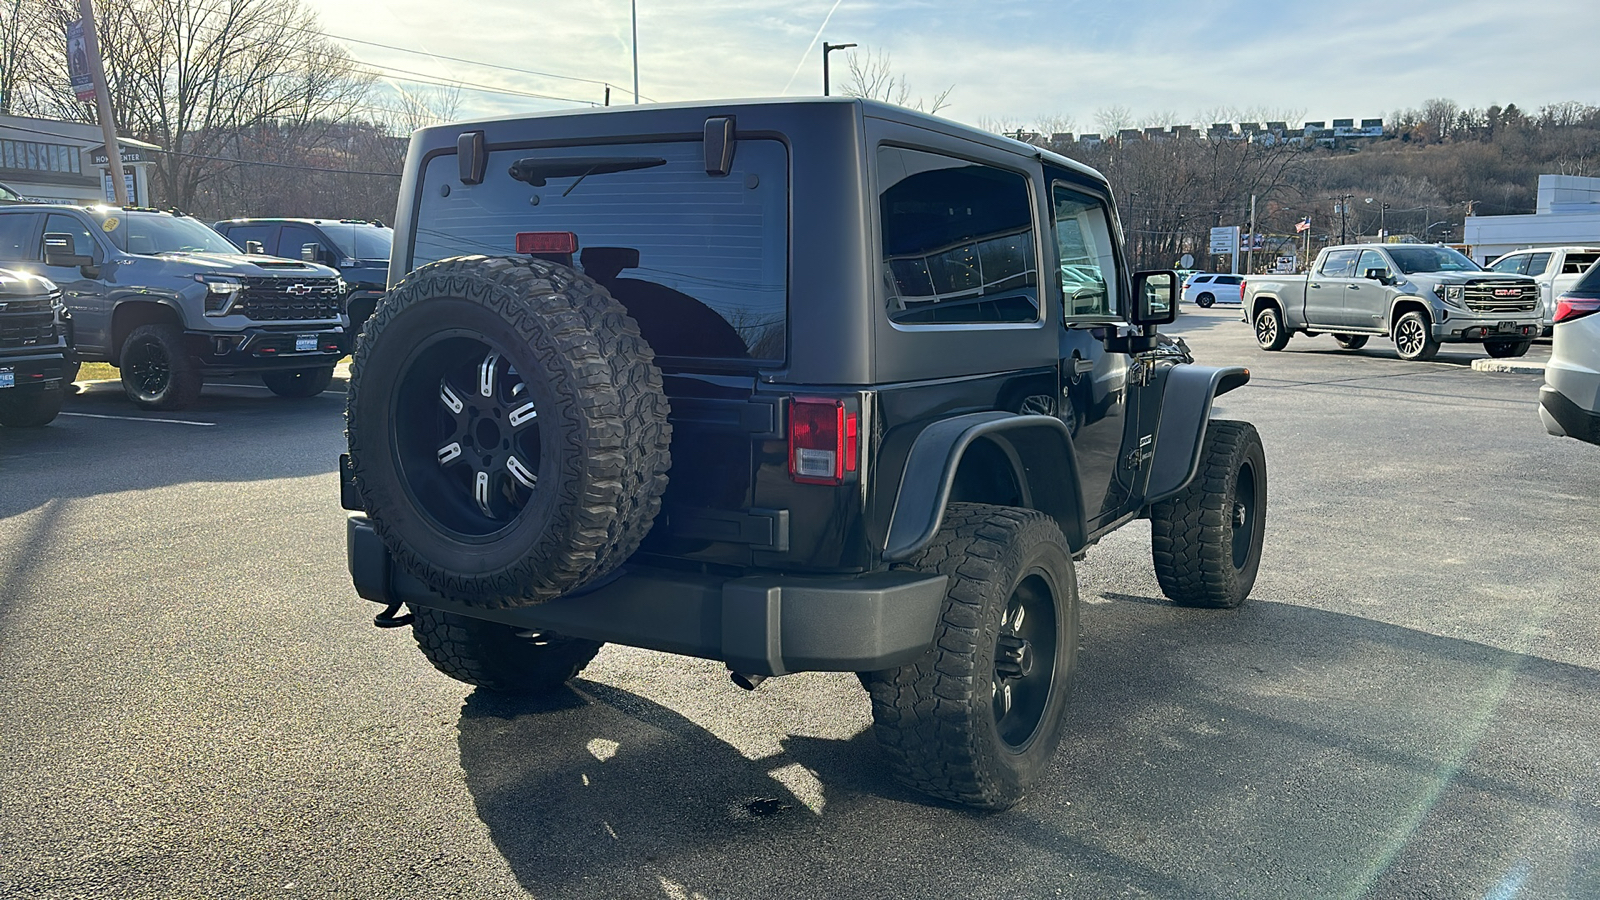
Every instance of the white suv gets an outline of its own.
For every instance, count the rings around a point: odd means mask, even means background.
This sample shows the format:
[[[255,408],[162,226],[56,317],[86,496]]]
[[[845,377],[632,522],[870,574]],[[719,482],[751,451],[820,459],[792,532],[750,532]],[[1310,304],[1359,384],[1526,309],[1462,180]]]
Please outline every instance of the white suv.
[[[1182,299],[1207,309],[1217,302],[1238,303],[1242,301],[1242,289],[1245,275],[1200,273],[1191,277],[1185,285]]]
[[[1553,324],[1557,298],[1574,286],[1583,275],[1600,257],[1600,247],[1586,246],[1554,246],[1524,249],[1503,255],[1488,266],[1491,271],[1515,274],[1524,274],[1534,278],[1540,287],[1541,303],[1541,322],[1543,334],[1550,335]]]
[[[1600,265],[1592,265],[1578,283],[1558,297],[1554,317],[1554,331],[1552,355],[1546,368],[1546,382],[1540,392],[1540,415],[1549,433],[1600,444]]]

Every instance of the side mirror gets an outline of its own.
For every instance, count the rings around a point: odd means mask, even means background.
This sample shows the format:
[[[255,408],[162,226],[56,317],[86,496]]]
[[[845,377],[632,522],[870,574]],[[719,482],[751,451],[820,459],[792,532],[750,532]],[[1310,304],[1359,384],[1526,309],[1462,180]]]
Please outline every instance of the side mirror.
[[[265,254],[264,244],[260,241],[248,240],[245,243],[245,252],[248,254],[261,255]]]
[[[301,248],[301,260],[308,263],[319,263],[319,243],[304,243]]]
[[[1364,275],[1366,279],[1378,281],[1379,283],[1387,285],[1391,282],[1391,277],[1389,271],[1385,268],[1369,268],[1365,270]]]
[[[48,233],[43,236],[45,266],[56,267],[83,267],[95,265],[92,255],[76,254],[73,235],[64,233]]]
[[[1178,281],[1176,272],[1171,270],[1135,272],[1133,280],[1133,306],[1130,312],[1130,321],[1137,326],[1154,326],[1172,323],[1177,315],[1176,289]]]

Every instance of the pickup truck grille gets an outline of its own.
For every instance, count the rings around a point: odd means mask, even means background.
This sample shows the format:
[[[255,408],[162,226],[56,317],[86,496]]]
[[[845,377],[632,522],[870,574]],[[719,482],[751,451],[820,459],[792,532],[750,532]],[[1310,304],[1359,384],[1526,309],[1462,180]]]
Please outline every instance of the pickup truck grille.
[[[0,315],[48,312],[52,311],[52,300],[50,296],[22,299],[8,299],[0,298]]]
[[[251,319],[260,321],[337,319],[341,312],[341,300],[336,279],[326,278],[282,277],[246,277],[241,279],[244,286],[241,297],[235,301],[234,309]]]
[[[8,310],[4,313],[0,313],[0,349],[13,349],[55,345],[57,341],[54,318],[52,312],[13,314]],[[45,306],[48,310],[48,299]]]
[[[1480,313],[1498,313],[1531,312],[1537,308],[1539,301],[1539,290],[1536,284],[1529,283],[1479,282],[1467,284],[1464,289],[1464,302],[1470,310]]]

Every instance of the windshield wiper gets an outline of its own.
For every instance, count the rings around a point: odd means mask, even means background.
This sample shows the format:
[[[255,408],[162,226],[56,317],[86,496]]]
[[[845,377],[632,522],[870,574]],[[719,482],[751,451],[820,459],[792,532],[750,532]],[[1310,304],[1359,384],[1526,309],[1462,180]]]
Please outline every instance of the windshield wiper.
[[[578,181],[568,188],[567,194],[590,174],[606,174],[650,168],[665,165],[666,159],[653,157],[558,157],[542,158],[530,157],[516,161],[509,169],[512,178],[535,187],[545,187],[548,178],[577,177]]]

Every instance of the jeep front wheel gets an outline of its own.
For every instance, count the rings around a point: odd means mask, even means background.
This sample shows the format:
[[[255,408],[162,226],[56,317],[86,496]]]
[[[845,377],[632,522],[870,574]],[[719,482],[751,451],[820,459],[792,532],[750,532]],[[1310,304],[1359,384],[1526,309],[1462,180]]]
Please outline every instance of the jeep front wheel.
[[[456,680],[500,693],[533,694],[551,691],[575,677],[598,653],[601,643],[477,619],[412,605],[412,631],[419,648],[437,670]]]
[[[544,602],[603,576],[633,553],[656,517],[670,464],[667,404],[653,354],[624,308],[594,281],[565,266],[539,260],[481,256],[452,259],[419,268],[395,289],[367,324],[353,361],[347,400],[347,436],[356,487],[375,529],[399,564],[449,599],[482,607],[512,607]]]
[[[1070,550],[1055,521],[1033,510],[952,502],[935,540],[910,565],[948,577],[947,593],[934,642],[925,655],[911,664],[862,676],[871,695],[875,732],[898,780],[926,794],[978,808],[1003,809],[1016,803],[1050,763],[1059,741],[1076,658],[1077,590]]]
[[[1253,424],[1215,419],[1207,426],[1199,469],[1190,484],[1174,497],[1151,505],[1152,556],[1158,581],[1164,594],[1180,606],[1235,608],[1246,599],[1256,579],[1264,538],[1267,491],[1264,449]]]

